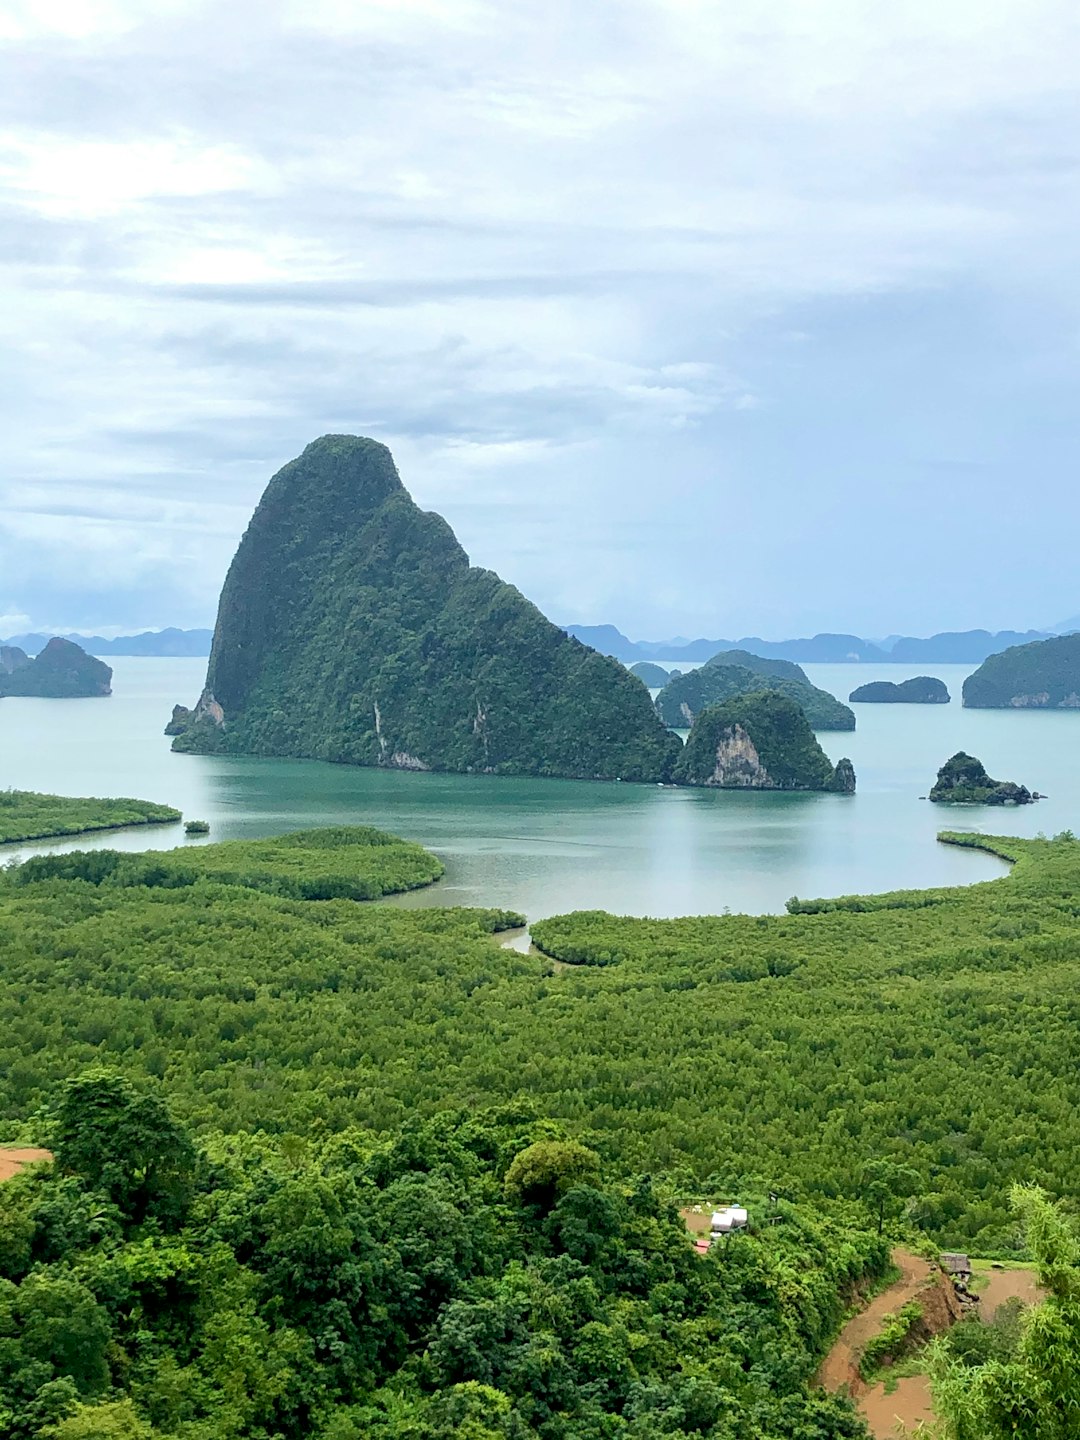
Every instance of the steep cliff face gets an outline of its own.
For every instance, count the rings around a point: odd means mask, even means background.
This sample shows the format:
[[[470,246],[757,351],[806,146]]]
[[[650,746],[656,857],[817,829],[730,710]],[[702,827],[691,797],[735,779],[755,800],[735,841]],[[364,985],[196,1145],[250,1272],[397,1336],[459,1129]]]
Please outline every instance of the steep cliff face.
[[[13,646],[0,646],[0,675],[11,675],[17,670],[30,664],[30,658],[21,648]]]
[[[790,698],[773,690],[743,695],[706,710],[696,719],[673,775],[678,783],[723,788],[778,790],[813,790],[854,793],[855,775],[850,760],[843,759],[834,767],[817,741],[804,714]]]
[[[691,725],[696,717],[709,707],[740,695],[769,690],[785,695],[799,706],[814,730],[855,730],[855,715],[849,708],[826,691],[812,685],[797,667],[786,662],[768,661],[757,662],[770,667],[763,673],[739,664],[720,664],[724,652],[706,665],[683,675],[674,675],[656,698],[656,710],[665,724],[678,729]],[[787,674],[789,670],[799,671],[800,679]],[[787,667],[782,673],[774,673],[777,666]]]
[[[991,656],[963,683],[963,705],[972,708],[1045,708],[1080,709],[1080,632],[1014,647]]]
[[[405,490],[387,448],[370,439],[326,435],[272,478],[237,551],[222,592],[205,690],[191,713],[179,706],[170,723],[178,750],[305,756],[355,764],[400,768],[656,780],[667,777],[679,746],[658,721],[644,687],[617,662],[597,654],[552,625],[519,592],[489,571],[473,567],[443,518],[420,510]]]
[[[95,657],[89,655],[79,646],[63,638],[53,637],[34,659],[30,660],[20,651],[15,652],[23,661],[16,660],[9,671],[0,665],[0,696],[17,696],[47,698],[83,698],[107,696],[111,693],[112,669]]]

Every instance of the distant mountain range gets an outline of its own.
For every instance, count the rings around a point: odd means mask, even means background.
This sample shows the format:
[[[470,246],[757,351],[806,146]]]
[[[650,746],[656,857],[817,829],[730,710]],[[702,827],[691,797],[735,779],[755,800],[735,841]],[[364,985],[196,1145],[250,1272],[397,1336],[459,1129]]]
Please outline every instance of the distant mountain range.
[[[786,659],[798,663],[961,663],[980,664],[988,657],[1011,647],[1049,638],[1049,632],[1031,630],[1027,632],[973,630],[964,632],[943,632],[927,638],[892,636],[883,641],[869,641],[853,635],[824,633],[811,637],[769,642],[759,637],[745,637],[737,640],[677,638],[665,641],[632,641],[611,625],[569,625],[563,628],[582,642],[625,663],[644,660],[678,660],[702,663],[721,651],[740,649],[764,658]]]
[[[987,631],[941,632],[925,639],[895,635],[874,642],[849,634],[823,633],[810,637],[768,642],[760,637],[744,637],[737,640],[677,637],[660,641],[632,641],[612,625],[568,625],[560,628],[600,652],[628,663],[659,659],[703,663],[721,651],[741,649],[760,657],[812,663],[980,663],[988,657],[1011,647],[1080,629],[1080,615],[1048,631]],[[94,656],[203,657],[210,655],[213,630],[169,628],[110,639],[72,632],[62,635]],[[52,635],[34,632],[0,640],[0,644],[15,646],[31,655],[42,651]]]
[[[182,630],[175,628],[167,628],[160,631],[148,631],[109,640],[103,637],[69,633],[60,637],[76,644],[94,656],[199,657],[209,656],[213,632],[209,629]],[[43,650],[52,635],[40,633],[30,633],[12,637],[0,643],[19,648],[32,656]]]

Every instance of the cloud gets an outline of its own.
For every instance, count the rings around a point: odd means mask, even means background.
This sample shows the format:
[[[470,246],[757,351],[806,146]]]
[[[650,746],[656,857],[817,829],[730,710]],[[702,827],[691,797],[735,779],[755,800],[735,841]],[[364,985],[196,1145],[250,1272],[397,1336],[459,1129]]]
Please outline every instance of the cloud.
[[[242,0],[225,8],[187,0],[45,0],[8,6],[0,38],[0,378],[10,414],[0,475],[0,579],[22,608],[74,626],[89,605],[100,623],[139,624],[151,594],[156,621],[208,619],[228,557],[268,474],[323,430],[372,432],[393,446],[414,493],[459,526],[471,551],[562,617],[720,631],[1012,623],[1075,609],[1064,537],[1077,518],[1072,430],[1053,429],[1076,382],[1075,190],[1080,148],[1075,77],[1080,17],[1064,0],[862,8],[840,1],[599,0],[589,7],[460,0]],[[978,464],[987,500],[1011,514],[1018,466],[1028,507],[1057,514],[1040,572],[946,575],[927,559],[912,586],[910,557],[881,556],[880,535],[898,536],[896,511],[933,470],[932,503],[969,502],[957,475]],[[62,552],[93,580],[67,589],[55,577]]]

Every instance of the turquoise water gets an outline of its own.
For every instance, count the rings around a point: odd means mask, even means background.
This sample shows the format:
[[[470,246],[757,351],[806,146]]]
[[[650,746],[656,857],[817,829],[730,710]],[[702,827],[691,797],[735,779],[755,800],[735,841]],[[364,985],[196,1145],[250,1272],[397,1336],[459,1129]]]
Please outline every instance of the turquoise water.
[[[819,737],[832,759],[850,755],[858,776],[857,796],[755,794],[677,790],[651,786],[382,772],[302,762],[172,755],[162,731],[175,701],[191,703],[202,687],[205,660],[116,658],[113,697],[82,701],[0,700],[0,785],[67,794],[128,795],[175,805],[188,817],[210,820],[213,839],[267,835],[291,828],[330,823],[371,823],[419,841],[439,853],[448,868],[442,883],[394,903],[497,905],[522,910],[532,919],[577,907],[651,915],[781,910],[786,898],[969,882],[1003,873],[999,861],[938,845],[933,837],[944,826],[1026,835],[1080,827],[1080,713],[965,711],[959,705],[960,684],[972,666],[923,667],[943,678],[956,699],[950,706],[857,706],[858,731]],[[1049,793],[1050,799],[1024,809],[943,811],[923,800],[939,765],[960,747],[980,756],[992,774]],[[868,679],[907,679],[919,666],[805,666],[813,682],[841,697]],[[141,849],[188,843],[177,825],[0,851],[1,855],[92,844]]]

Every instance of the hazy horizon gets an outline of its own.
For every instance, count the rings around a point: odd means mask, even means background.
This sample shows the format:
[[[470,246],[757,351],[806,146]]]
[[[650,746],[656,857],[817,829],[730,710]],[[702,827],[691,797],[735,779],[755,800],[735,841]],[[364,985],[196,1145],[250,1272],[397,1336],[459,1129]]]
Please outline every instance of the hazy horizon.
[[[209,626],[227,564],[269,476],[325,431],[369,434],[388,443],[417,502],[446,516],[474,561],[498,571],[556,621],[615,625],[631,638],[928,634],[945,629],[1044,629],[1077,614],[1073,543],[1079,524],[1074,213],[1080,132],[1074,76],[1080,14],[1057,0],[855,10],[844,4],[706,7],[683,0],[496,6],[484,0],[307,1],[219,8],[196,0],[16,3],[0,21],[0,369],[9,415],[0,484],[0,633]]]

